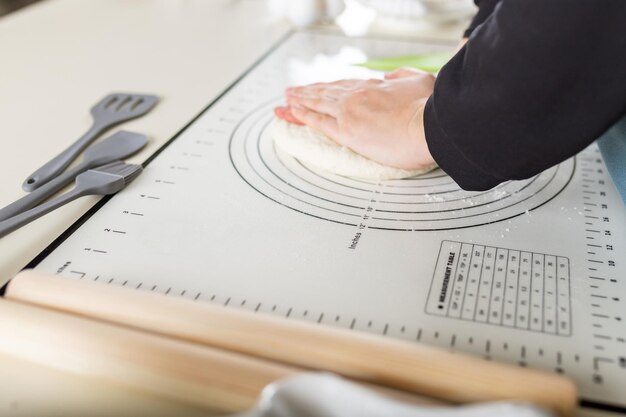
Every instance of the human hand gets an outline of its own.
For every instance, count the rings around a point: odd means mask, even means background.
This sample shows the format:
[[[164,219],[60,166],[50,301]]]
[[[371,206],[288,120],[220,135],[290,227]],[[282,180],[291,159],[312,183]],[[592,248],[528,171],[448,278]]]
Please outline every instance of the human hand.
[[[407,67],[403,67],[385,74],[385,79],[388,80],[408,77],[421,74],[425,72],[412,68]],[[291,112],[290,106],[285,107],[277,107],[275,110],[275,114],[280,118],[294,124],[300,125],[304,125],[304,123],[297,119]],[[321,85],[325,83],[319,83],[314,85]],[[336,83],[326,83],[330,85]],[[351,81],[357,81],[356,79]]]
[[[415,70],[401,69],[388,74],[385,80],[345,80],[329,83],[319,83],[301,87],[288,88],[286,92],[287,106],[274,109],[276,116],[292,123],[304,124],[325,134],[337,142],[368,158],[385,165],[411,170],[424,168],[435,163],[427,147],[424,133],[423,120],[424,105],[434,89],[435,76]]]

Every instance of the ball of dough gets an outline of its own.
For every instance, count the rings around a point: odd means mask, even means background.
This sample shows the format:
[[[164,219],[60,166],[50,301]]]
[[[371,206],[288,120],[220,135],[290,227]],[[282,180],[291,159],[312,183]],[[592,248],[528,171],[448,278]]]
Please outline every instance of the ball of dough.
[[[271,124],[270,129],[276,148],[308,165],[343,176],[368,180],[387,180],[408,178],[428,172],[438,167],[434,165],[418,170],[407,170],[383,165],[354,152],[350,149],[337,143],[325,135],[311,128],[290,123],[277,118]]]

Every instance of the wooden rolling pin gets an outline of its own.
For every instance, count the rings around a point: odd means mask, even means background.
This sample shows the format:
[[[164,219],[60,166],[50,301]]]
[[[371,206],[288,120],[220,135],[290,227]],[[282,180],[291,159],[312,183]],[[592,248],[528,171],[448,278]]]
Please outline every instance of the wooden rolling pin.
[[[258,402],[261,392],[271,383],[309,370],[279,364],[271,361],[197,344],[115,324],[62,312],[22,302],[0,298],[0,316],[2,320],[2,331],[0,335],[0,353],[86,378],[90,381],[110,383],[190,405],[220,414],[247,411]],[[362,386],[399,401],[416,405],[441,406],[441,402],[400,391],[361,382]]]
[[[572,416],[577,406],[577,389],[571,380],[555,374],[487,361],[414,343],[388,339],[373,335],[301,322],[162,295],[119,287],[42,275],[33,271],[23,271],[10,282],[5,297],[104,320],[248,355],[312,369],[331,371],[355,379],[458,403],[504,400],[528,401],[549,409],[563,416]]]
[[[266,385],[297,373],[293,368],[248,356],[136,330],[125,327],[14,301],[0,299],[0,316],[2,320],[2,333],[0,337],[0,353],[91,379],[111,383],[221,413],[241,412],[251,408],[258,400],[259,395]]]

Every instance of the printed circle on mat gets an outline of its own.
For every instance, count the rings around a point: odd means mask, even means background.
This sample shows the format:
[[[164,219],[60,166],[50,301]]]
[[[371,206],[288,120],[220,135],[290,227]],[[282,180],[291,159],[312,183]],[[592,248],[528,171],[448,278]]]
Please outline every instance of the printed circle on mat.
[[[272,108],[281,103],[280,98],[266,103],[245,116],[231,133],[229,148],[232,164],[243,180],[260,193],[278,204],[304,214],[328,221],[353,226],[358,225],[365,214],[368,218],[368,228],[403,231],[447,230],[477,226],[506,220],[541,206],[561,192],[571,179],[575,168],[575,158],[570,159],[527,180],[506,182],[489,191],[477,192],[464,191],[440,169],[416,177],[399,180],[375,181],[358,180],[315,169],[294,158],[282,153],[275,148],[269,129],[274,116]]]

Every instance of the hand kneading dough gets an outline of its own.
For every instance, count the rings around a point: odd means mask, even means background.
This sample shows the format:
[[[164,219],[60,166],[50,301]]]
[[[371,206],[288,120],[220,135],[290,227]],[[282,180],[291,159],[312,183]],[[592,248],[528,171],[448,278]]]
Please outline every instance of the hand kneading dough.
[[[378,163],[356,153],[346,147],[340,145],[325,135],[305,126],[296,125],[280,119],[275,119],[270,127],[275,146],[283,152],[299,160],[308,165],[343,176],[369,180],[386,180],[406,178],[429,172],[438,166],[434,165],[420,170],[407,170],[386,166]]]

